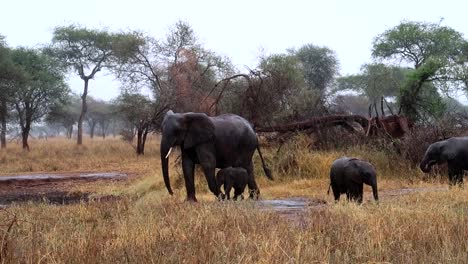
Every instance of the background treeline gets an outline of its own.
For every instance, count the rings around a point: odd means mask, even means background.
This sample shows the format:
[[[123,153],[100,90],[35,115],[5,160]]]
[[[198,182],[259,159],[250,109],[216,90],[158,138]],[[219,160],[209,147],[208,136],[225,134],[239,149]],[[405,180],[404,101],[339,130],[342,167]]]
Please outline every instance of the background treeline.
[[[443,120],[452,120],[451,126],[464,126],[467,119],[466,106],[454,99],[468,90],[468,43],[461,33],[440,23],[404,21],[376,36],[372,44],[373,62],[363,64],[359,73],[346,76],[339,76],[339,60],[335,52],[329,47],[310,44],[291,48],[280,54],[261,55],[254,69],[236,69],[229,59],[206,48],[188,23],[179,21],[170,28],[165,36],[156,38],[140,31],[112,32],[105,29],[91,29],[78,25],[59,26],[54,29],[51,42],[39,48],[10,47],[4,37],[0,37],[0,97],[1,147],[5,149],[8,139],[21,139],[24,149],[29,149],[28,136],[46,137],[64,135],[70,138],[76,136],[78,145],[83,143],[83,133],[88,133],[90,137],[116,135],[136,144],[136,152],[143,155],[146,137],[149,133],[158,129],[165,112],[169,109],[179,112],[204,112],[208,114],[234,113],[244,116],[256,126],[266,126],[301,120],[314,116],[338,113],[368,115],[370,105],[376,105],[384,98],[389,106],[385,111],[404,115],[414,124],[433,124]],[[104,101],[88,96],[88,89],[100,89],[92,84],[101,71],[112,74],[121,82],[121,95],[111,101]],[[78,95],[71,92],[64,79],[67,74],[79,76],[83,81],[83,92]]]

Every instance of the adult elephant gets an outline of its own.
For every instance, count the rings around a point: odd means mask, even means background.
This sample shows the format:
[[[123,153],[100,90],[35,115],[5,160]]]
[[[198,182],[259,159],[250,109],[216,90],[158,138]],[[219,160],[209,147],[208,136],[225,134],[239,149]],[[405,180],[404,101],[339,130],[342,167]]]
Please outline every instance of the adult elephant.
[[[378,196],[376,172],[372,164],[366,161],[355,158],[345,157],[341,157],[333,162],[330,171],[330,183],[334,196],[335,200],[339,200],[340,194],[346,194],[349,201],[350,200],[355,200],[362,204],[363,196],[363,185],[364,183],[372,187],[373,195],[375,200],[378,201]]]
[[[256,149],[258,150],[266,176],[273,181],[270,171],[266,166],[260,151],[256,134],[248,121],[239,116],[231,114],[226,114],[214,117],[210,117],[203,113],[175,113],[170,110],[165,114],[162,124],[162,136],[160,148],[163,178],[168,192],[173,195],[169,179],[168,158],[173,147],[180,146],[182,154],[182,164],[183,172],[187,194],[187,200],[192,201],[197,201],[195,194],[194,175],[195,164],[200,164],[202,168],[209,186],[210,191],[217,197],[224,198],[219,187],[216,183],[215,174],[215,168],[241,167],[247,170],[248,176],[248,186],[251,198],[257,198],[260,192],[255,181],[252,157]]]
[[[429,173],[433,165],[438,164],[447,163],[448,167],[449,184],[452,185],[458,184],[463,185],[463,178],[464,170],[468,170],[468,137],[454,137],[448,139],[436,142],[432,144],[428,147],[420,164],[421,170],[426,173]]]

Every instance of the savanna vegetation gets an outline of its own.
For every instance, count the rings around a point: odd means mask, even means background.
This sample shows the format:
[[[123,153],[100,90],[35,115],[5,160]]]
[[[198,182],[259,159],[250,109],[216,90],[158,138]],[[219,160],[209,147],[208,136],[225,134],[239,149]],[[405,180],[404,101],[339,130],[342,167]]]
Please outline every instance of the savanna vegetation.
[[[262,56],[254,69],[242,71],[233,67],[229,59],[204,47],[188,23],[179,21],[160,39],[138,31],[114,33],[103,29],[90,29],[77,25],[56,27],[50,44],[40,48],[9,47],[5,38],[0,39],[0,111],[1,131],[0,174],[96,172],[120,171],[129,174],[128,180],[81,182],[65,186],[68,193],[92,193],[92,199],[65,205],[49,204],[46,197],[42,202],[18,202],[0,208],[0,263],[7,263],[276,263],[355,263],[360,262],[421,263],[466,263],[468,259],[468,190],[458,187],[448,188],[446,170],[442,165],[430,174],[421,173],[418,164],[428,144],[443,138],[466,135],[466,106],[451,96],[468,91],[467,66],[468,43],[462,34],[441,23],[404,21],[375,37],[372,46],[373,62],[364,64],[359,74],[339,76],[339,60],[332,48],[310,44],[292,48],[282,53]],[[244,117],[257,127],[281,124],[327,114],[368,114],[370,104],[375,106],[384,99],[389,107],[382,113],[405,115],[412,124],[412,130],[402,138],[368,137],[363,133],[351,133],[338,127],[325,129],[317,133],[293,133],[277,138],[262,134],[260,140],[267,162],[275,177],[275,181],[267,180],[261,168],[259,156],[254,156],[256,178],[264,200],[301,196],[312,203],[299,213],[291,217],[266,208],[254,200],[218,202],[209,190],[202,172],[196,172],[196,187],[199,203],[184,202],[185,190],[181,167],[177,159],[171,159],[174,196],[168,195],[163,182],[159,158],[160,130],[162,118],[167,110],[204,112],[208,114],[235,113]],[[367,159],[377,168],[380,203],[371,202],[370,188],[365,187],[365,202],[361,205],[344,200],[335,203],[327,191],[329,184],[329,168],[334,159],[344,155]],[[101,71],[113,74],[122,82],[122,94],[113,100],[105,101],[86,95]],[[77,74],[84,82],[83,94],[72,94],[63,77],[68,73]],[[142,88],[152,91],[150,95],[143,94]]]

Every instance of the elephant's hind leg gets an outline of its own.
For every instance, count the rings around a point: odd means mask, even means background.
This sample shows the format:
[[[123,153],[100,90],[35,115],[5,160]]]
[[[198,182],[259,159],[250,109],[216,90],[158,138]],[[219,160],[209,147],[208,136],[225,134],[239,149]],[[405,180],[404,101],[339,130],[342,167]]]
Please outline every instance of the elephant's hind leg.
[[[246,169],[248,174],[248,180],[247,184],[249,189],[249,197],[256,200],[258,199],[260,195],[260,191],[257,185],[254,177],[253,164],[251,161],[250,163],[245,169]]]
[[[234,200],[237,200],[240,195],[242,198],[242,193],[243,193],[245,188],[234,188]]]
[[[362,191],[360,191],[360,187],[357,185],[354,184],[349,186],[348,185],[348,189],[346,193],[347,193],[347,197],[349,201],[353,201],[362,202]],[[362,185],[361,188],[362,190]]]
[[[332,184],[332,190],[334,197],[335,201],[338,201],[340,197],[340,191],[339,191],[337,186],[333,186]]]

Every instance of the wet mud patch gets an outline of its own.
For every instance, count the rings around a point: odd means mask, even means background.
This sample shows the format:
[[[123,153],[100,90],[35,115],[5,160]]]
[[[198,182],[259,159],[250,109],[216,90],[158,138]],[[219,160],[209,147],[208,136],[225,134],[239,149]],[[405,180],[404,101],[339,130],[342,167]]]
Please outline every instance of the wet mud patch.
[[[53,174],[30,174],[6,176],[0,176],[0,207],[4,207],[13,203],[34,202],[43,202],[60,205],[94,201],[106,201],[119,199],[115,196],[110,196],[96,197],[93,192],[88,191],[101,182],[117,181],[128,180],[128,174],[117,172],[103,172],[101,173],[75,173]],[[80,191],[75,190],[80,187]]]
[[[36,182],[44,181],[46,182],[68,180],[83,180],[88,181],[106,179],[117,180],[122,179],[126,179],[128,178],[127,174],[123,173],[115,172],[104,172],[102,173],[91,173],[57,174],[29,174],[9,176],[0,176],[0,184],[5,184],[19,182],[29,182],[27,181]]]
[[[379,196],[384,198],[386,197],[388,198],[397,197],[414,193],[435,192],[442,191],[446,191],[450,189],[447,187],[421,187],[419,188],[403,188],[399,189],[385,190],[379,191]]]

